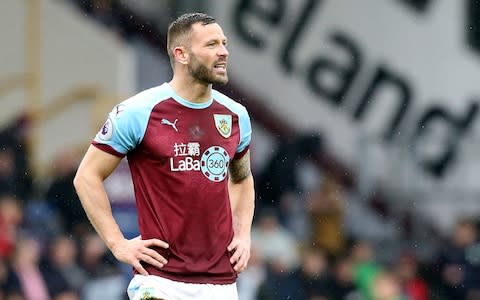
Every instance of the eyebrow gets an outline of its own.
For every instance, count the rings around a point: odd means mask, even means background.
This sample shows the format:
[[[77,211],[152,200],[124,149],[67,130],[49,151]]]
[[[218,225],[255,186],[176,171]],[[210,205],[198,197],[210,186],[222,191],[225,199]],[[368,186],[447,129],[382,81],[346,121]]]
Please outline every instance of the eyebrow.
[[[219,39],[213,38],[208,40],[204,43],[208,44],[212,42],[218,42]],[[228,39],[226,38],[222,38],[224,39],[221,39],[222,44],[223,42],[227,43],[228,41]]]

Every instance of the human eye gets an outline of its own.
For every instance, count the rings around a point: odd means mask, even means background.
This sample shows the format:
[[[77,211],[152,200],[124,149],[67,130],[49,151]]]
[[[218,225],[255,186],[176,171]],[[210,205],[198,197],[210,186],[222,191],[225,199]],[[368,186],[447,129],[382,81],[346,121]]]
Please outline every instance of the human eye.
[[[208,42],[207,42],[206,46],[209,47],[214,47],[217,43],[214,41],[210,41]]]

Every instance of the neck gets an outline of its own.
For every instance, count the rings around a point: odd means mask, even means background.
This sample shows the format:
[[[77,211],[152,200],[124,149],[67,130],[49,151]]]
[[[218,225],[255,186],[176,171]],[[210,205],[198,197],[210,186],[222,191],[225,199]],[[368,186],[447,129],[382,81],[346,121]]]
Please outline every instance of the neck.
[[[172,79],[169,83],[170,85],[177,95],[193,103],[203,103],[209,101],[211,98],[212,84],[207,84],[197,81],[190,77],[183,76],[183,77],[174,75]]]

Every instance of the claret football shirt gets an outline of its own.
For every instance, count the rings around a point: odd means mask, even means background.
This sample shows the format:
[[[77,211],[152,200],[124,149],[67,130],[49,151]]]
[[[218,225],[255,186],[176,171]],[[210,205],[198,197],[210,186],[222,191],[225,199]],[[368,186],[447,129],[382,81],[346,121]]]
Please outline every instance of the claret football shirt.
[[[232,217],[228,192],[228,167],[232,159],[239,159],[248,151],[251,137],[251,125],[247,111],[243,106],[217,91],[213,90],[211,100],[201,104],[189,102],[176,94],[168,82],[135,95],[114,107],[107,120],[94,139],[92,144],[101,150],[120,157],[127,157],[133,181],[139,219],[139,230],[143,239],[157,238],[166,241],[170,245],[169,249],[155,249],[169,261],[161,270],[145,263],[146,270],[151,274],[183,282],[224,284],[235,282],[236,275],[229,261],[230,255],[226,249],[233,237]]]

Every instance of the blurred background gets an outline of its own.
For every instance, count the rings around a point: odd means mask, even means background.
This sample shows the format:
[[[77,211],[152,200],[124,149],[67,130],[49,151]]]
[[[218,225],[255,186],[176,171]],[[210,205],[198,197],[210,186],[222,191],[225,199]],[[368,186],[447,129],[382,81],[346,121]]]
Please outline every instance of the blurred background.
[[[140,91],[170,80],[171,72],[165,48],[167,25],[183,12],[202,11],[215,16],[229,39],[229,85],[214,87],[248,107],[253,125],[251,149],[257,196],[250,265],[238,280],[240,300],[303,300],[480,299],[480,246],[477,232],[480,227],[480,185],[476,182],[480,166],[479,90],[480,66],[480,0],[224,0],[1,0],[0,13],[0,299],[33,300],[126,299],[125,290],[131,275],[130,267],[117,263],[88,223],[71,183],[81,157],[114,105]],[[123,162],[106,183],[116,218],[128,238],[138,234],[132,187],[127,165]]]

